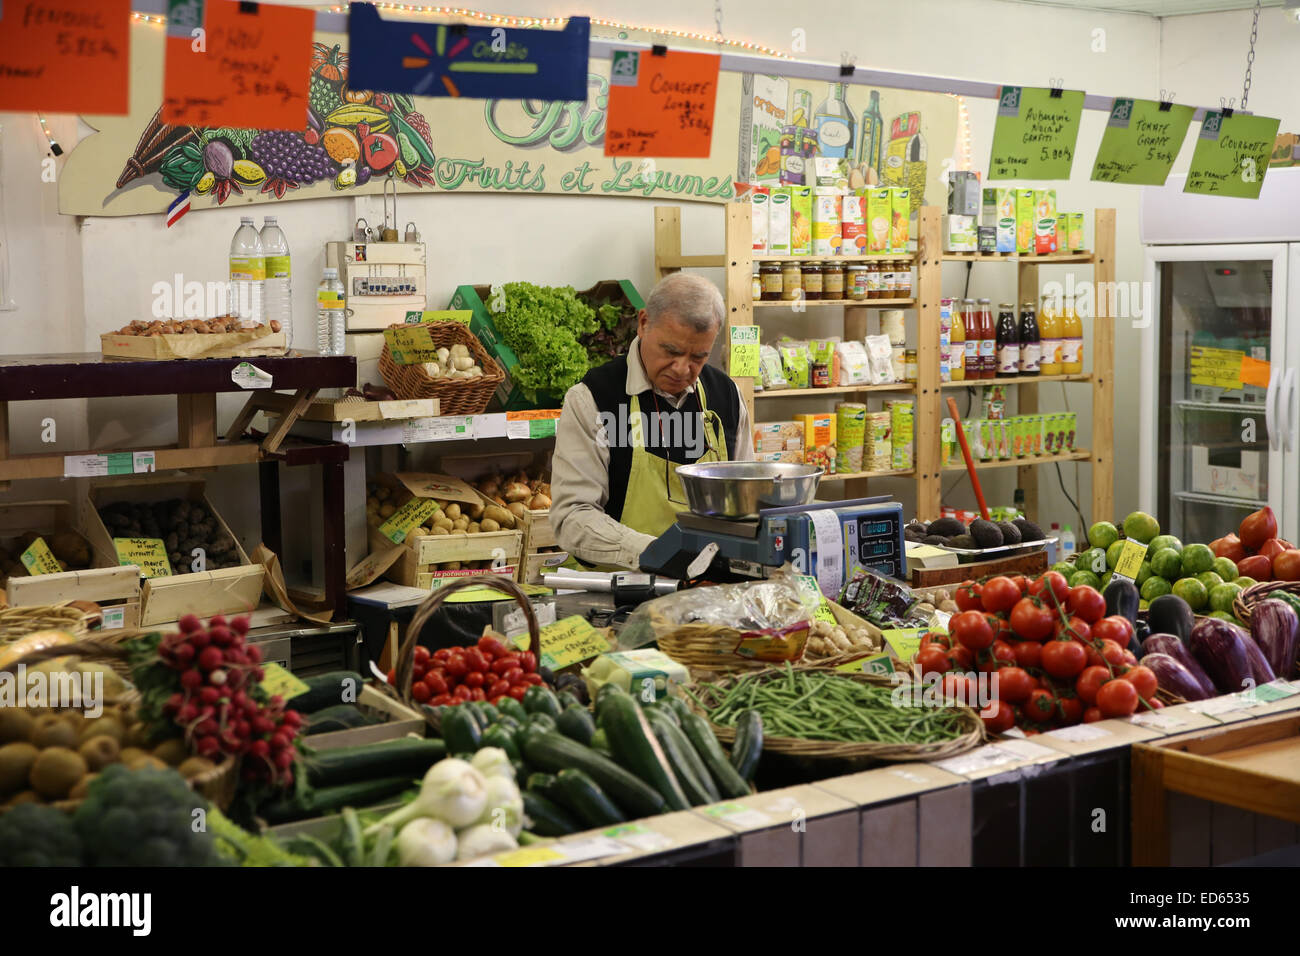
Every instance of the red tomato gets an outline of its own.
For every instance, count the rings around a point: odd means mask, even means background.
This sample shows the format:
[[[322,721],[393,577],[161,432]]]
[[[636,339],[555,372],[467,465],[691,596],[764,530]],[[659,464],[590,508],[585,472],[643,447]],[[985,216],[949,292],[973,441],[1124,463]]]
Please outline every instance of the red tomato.
[[[940,648],[946,652],[952,647],[953,643],[951,636],[944,634],[940,634],[933,632],[927,632],[922,638],[918,650],[923,649],[929,646],[935,646]]]
[[[427,668],[417,664],[412,667],[413,680],[417,682],[423,680],[427,672]]]
[[[1042,723],[1051,719],[1056,714],[1056,700],[1051,693],[1044,690],[1033,690],[1023,705],[1023,710],[1027,718],[1035,722]]]
[[[446,670],[449,675],[459,678],[463,677],[469,672],[470,668],[467,660],[463,654],[459,653],[453,653],[447,658],[446,665]]]
[[[1227,557],[1235,563],[1246,557],[1247,553],[1237,534],[1231,533],[1210,543],[1209,547],[1216,557]]]
[[[396,670],[391,668],[388,672],[386,679],[388,684],[395,686],[396,684]]]
[[[414,682],[411,688],[411,695],[414,700],[418,702],[426,702],[433,696],[428,686],[422,682]]]
[[[993,613],[1001,613],[1010,611],[1020,599],[1020,591],[1016,584],[1010,578],[1003,576],[997,576],[984,583],[981,594],[981,602],[984,610]]]
[[[947,700],[973,705],[977,702],[977,687],[971,679],[961,674],[945,673],[940,684],[943,697]]]
[[[1300,581],[1300,550],[1291,549],[1282,552],[1273,559],[1272,568],[1274,577],[1280,581]]]
[[[449,705],[453,703],[454,699],[450,694],[442,694],[431,698],[429,702],[430,706],[436,707]]]
[[[426,668],[431,657],[431,654],[428,648],[422,645],[418,645],[414,648],[413,657],[414,663],[418,666],[423,664]]]
[[[1161,709],[1166,705],[1157,698],[1153,697],[1147,702],[1153,710]]]
[[[1120,678],[1133,684],[1139,696],[1145,699],[1151,699],[1156,692],[1158,683],[1157,678],[1152,670],[1144,666],[1136,666],[1129,668]]]
[[[472,671],[464,677],[464,683],[471,688],[481,688],[485,683],[485,675],[480,671]]]
[[[1087,645],[1092,639],[1090,624],[1077,617],[1071,617],[1066,621],[1056,621],[1053,630],[1053,637],[1058,640],[1071,640]]]
[[[1043,669],[1051,676],[1063,678],[1071,678],[1080,674],[1087,665],[1086,653],[1082,645],[1072,641],[1054,640],[1043,645],[1042,662]]]
[[[969,671],[972,667],[974,663],[974,654],[970,649],[959,643],[953,646],[947,653],[948,658],[952,663],[954,668],[963,671]]]
[[[973,582],[966,582],[958,587],[954,599],[960,611],[981,610],[982,606],[980,594],[981,586]]]
[[[518,654],[508,653],[493,661],[490,668],[491,672],[498,675],[503,674],[511,668],[519,666]]]
[[[1099,651],[1102,658],[1113,667],[1118,667],[1124,664],[1124,649],[1112,639],[1103,639]]]
[[[468,685],[463,684],[456,687],[452,696],[457,699],[463,701],[471,698],[472,690]]]
[[[1016,662],[1013,645],[1005,641],[999,639],[994,642],[990,649],[991,654],[995,662],[995,666],[1015,666]]]
[[[1111,679],[1110,671],[1104,666],[1087,666],[1079,676],[1075,684],[1075,691],[1080,699],[1090,706],[1095,704],[1097,693],[1102,684]]]
[[[1138,704],[1138,694],[1133,684],[1121,679],[1115,679],[1103,684],[1097,695],[1097,706],[1103,716],[1112,718],[1130,716],[1136,711]]]
[[[1084,711],[1084,705],[1077,696],[1057,697],[1061,721],[1065,725],[1071,725],[1079,723]]]
[[[929,647],[917,652],[916,663],[921,669],[923,675],[934,674],[942,674],[951,669],[951,663],[946,655],[940,648]]]
[[[1105,616],[1105,599],[1096,589],[1086,585],[1071,588],[1066,601],[1066,609],[1069,613],[1078,617],[1090,624],[1100,620]]]
[[[494,659],[503,656],[509,652],[505,645],[499,639],[486,635],[479,639],[476,646],[484,655],[491,655]]]
[[[1009,576],[1020,592],[1023,597],[1028,591],[1030,581],[1024,574],[1016,574]]]
[[[519,662],[524,671],[530,673],[537,670],[537,659],[534,653],[530,651],[524,651],[519,654]]]
[[[994,631],[985,615],[977,611],[971,610],[954,615],[949,622],[949,632],[967,648],[973,651],[978,651],[991,645],[994,639]]]
[[[470,671],[482,672],[487,670],[489,666],[489,662],[482,652],[475,647],[471,647],[464,651],[464,656]]]
[[[525,684],[539,686],[544,684],[544,680],[539,673],[525,673],[524,678]]]
[[[1015,724],[1016,716],[1012,706],[1004,700],[999,700],[993,703],[993,715],[982,717],[987,731],[991,733],[1002,733],[1009,729]]]
[[[1240,575],[1250,577],[1258,582],[1271,580],[1272,576],[1271,560],[1266,555],[1252,555],[1237,562],[1237,568]]]
[[[1119,615],[1113,615],[1104,618],[1092,625],[1092,635],[1093,639],[1112,640],[1121,648],[1127,647],[1135,632],[1132,623],[1126,618]]]
[[[521,700],[525,694],[529,685],[521,683],[520,684],[512,685],[507,695],[516,700]]]
[[[1091,706],[1084,711],[1083,718],[1084,723],[1094,722],[1102,720],[1103,716],[1099,708],[1095,706]]]
[[[1037,668],[1041,666],[1042,644],[1035,641],[1023,641],[1013,645],[1013,651],[1018,666],[1022,668]]]
[[[1136,665],[1138,661],[1135,655],[1128,648],[1124,648],[1123,655],[1125,663],[1131,665]]]
[[[523,669],[517,666],[509,668],[499,675],[500,677],[512,685],[517,684],[522,682],[525,675]]]
[[[486,701],[486,693],[482,687],[477,687],[472,689],[471,694],[471,700],[478,701]]]
[[[1257,550],[1257,554],[1264,556],[1269,558],[1271,562],[1288,549],[1283,542],[1276,538],[1270,538]]]
[[[510,689],[510,685],[507,681],[501,680],[497,680],[488,691],[488,695],[490,699],[495,699],[507,694]]]
[[[429,689],[434,696],[448,693],[449,688],[445,679],[437,673],[428,673],[424,679],[424,683]]]
[[[445,662],[452,652],[450,648],[441,648],[432,653],[432,660],[439,662]]]
[[[1063,575],[1058,572],[1048,571],[1029,585],[1029,594],[1033,596],[1043,596],[1044,603],[1049,607],[1054,607],[1052,598],[1044,593],[1050,590],[1055,595],[1057,603],[1064,605],[1070,589],[1067,581]]]
[[[1011,610],[1010,623],[1013,632],[1023,640],[1040,641],[1049,636],[1057,619],[1056,615],[1034,598],[1024,597],[1019,600]]]
[[[1017,703],[1028,698],[1033,689],[1033,679],[1027,672],[1020,667],[1012,666],[1002,668],[996,672],[997,694],[999,698],[1013,703]]]

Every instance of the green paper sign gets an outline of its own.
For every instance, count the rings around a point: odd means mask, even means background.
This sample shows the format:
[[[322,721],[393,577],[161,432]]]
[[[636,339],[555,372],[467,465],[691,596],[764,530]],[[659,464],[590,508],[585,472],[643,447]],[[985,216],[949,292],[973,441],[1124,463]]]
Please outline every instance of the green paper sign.
[[[1046,88],[1001,86],[988,180],[1002,179],[1041,180],[1069,179],[1084,99],[1084,91],[1059,91],[1059,96],[1052,96],[1053,91]]]
[[[1178,105],[1162,109],[1159,102],[1145,99],[1115,98],[1090,179],[1096,181],[1148,185],[1163,185],[1182,144],[1195,110],[1191,107]]]
[[[1258,199],[1280,123],[1278,119],[1234,113],[1226,117],[1222,111],[1207,111],[1187,175],[1184,191],[1240,198]]]
[[[759,327],[755,325],[731,326],[730,359],[728,372],[731,377],[758,377],[760,373],[760,344]]]

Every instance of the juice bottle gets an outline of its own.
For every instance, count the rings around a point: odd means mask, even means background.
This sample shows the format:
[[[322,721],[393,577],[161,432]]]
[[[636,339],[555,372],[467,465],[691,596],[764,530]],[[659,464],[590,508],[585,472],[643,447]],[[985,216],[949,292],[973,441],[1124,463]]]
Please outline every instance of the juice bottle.
[[[1061,362],[1062,345],[1061,340],[1061,320],[1052,296],[1045,294],[1041,297],[1041,306],[1038,319],[1041,341],[1041,356],[1039,369],[1041,375],[1058,375],[1062,373]]]
[[[962,381],[966,379],[965,364],[967,338],[965,329],[966,319],[964,312],[964,300],[953,300],[950,333],[950,376],[952,381]]]
[[[1073,296],[1067,296],[1064,300],[1063,314],[1061,319],[1062,363],[1062,374],[1077,374],[1083,372],[1083,335],[1081,322],[1075,311]]]
[[[1016,311],[1014,305],[1010,303],[999,304],[996,331],[996,356],[997,360],[996,375],[1015,377],[1019,371],[1021,349]]]
[[[979,309],[979,354],[980,378],[985,379],[995,378],[997,374],[996,329],[989,298],[982,298],[978,301]]]
[[[1040,334],[1034,303],[1030,300],[1021,304],[1019,323],[1020,351],[1019,374],[1023,376],[1037,376],[1040,372],[1041,353]]]
[[[965,380],[977,379],[981,377],[981,367],[979,355],[980,334],[978,322],[978,313],[974,299],[968,298],[962,300],[962,306],[961,311],[965,337],[965,351],[964,374]]]

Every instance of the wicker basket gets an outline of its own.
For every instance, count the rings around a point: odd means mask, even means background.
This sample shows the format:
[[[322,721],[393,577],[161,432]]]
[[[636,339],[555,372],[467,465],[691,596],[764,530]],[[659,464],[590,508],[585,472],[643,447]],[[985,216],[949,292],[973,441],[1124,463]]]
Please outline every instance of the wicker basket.
[[[1278,581],[1258,583],[1238,593],[1233,601],[1233,614],[1248,627],[1251,623],[1252,615],[1254,606],[1274,595],[1277,591],[1285,591],[1300,598],[1300,582]]]
[[[963,731],[961,735],[949,741],[931,744],[899,744],[883,742],[846,742],[810,740],[764,735],[763,751],[803,759],[847,761],[854,764],[882,761],[927,761],[955,756],[979,746],[986,738],[984,724],[975,711],[965,705],[953,705],[949,708],[957,712]],[[715,693],[724,691],[742,675],[725,676],[713,689],[692,685],[684,698],[690,708],[708,719],[707,709],[695,701],[697,697],[706,705],[716,702]],[[874,674],[856,673],[843,673],[842,678],[894,689],[898,686],[889,679]],[[718,739],[729,746],[735,742],[735,729],[714,724],[710,719],[710,725]],[[781,679],[786,673],[784,668],[769,668],[754,675],[747,675],[764,681]]]
[[[74,656],[106,663],[117,673],[129,679],[127,640],[145,633],[138,630],[127,629],[100,633],[77,642],[55,645],[32,652],[5,667],[0,668],[0,672],[16,672],[20,665],[31,667],[48,660]],[[239,779],[239,761],[231,759],[224,762],[209,772],[188,779],[189,786],[211,803],[222,809],[227,808],[234,799]],[[130,690],[115,703],[133,706],[141,699],[136,691]],[[66,810],[76,809],[81,800],[58,801],[53,805]]]
[[[62,630],[75,636],[89,632],[90,616],[82,609],[71,606],[71,601],[54,605],[18,606],[0,610],[0,648],[15,642],[29,634],[45,630]]]
[[[386,341],[379,360],[379,367],[383,380],[398,398],[403,400],[433,398],[438,399],[440,416],[478,414],[485,411],[497,388],[505,379],[505,374],[469,329],[460,322],[432,322],[421,326],[429,329],[434,347],[449,347],[464,343],[483,372],[482,376],[471,379],[432,379],[421,364],[400,365],[394,360]],[[409,328],[399,324],[389,327],[394,329]]]

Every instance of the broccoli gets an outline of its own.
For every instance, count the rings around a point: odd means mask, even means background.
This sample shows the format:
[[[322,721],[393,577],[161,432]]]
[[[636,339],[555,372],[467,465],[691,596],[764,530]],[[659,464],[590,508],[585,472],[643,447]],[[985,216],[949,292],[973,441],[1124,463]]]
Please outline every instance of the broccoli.
[[[73,815],[91,866],[215,866],[224,865],[206,825],[196,831],[195,809],[202,808],[207,813],[207,803],[190,789],[176,771],[146,768],[131,771],[118,764],[108,766],[89,787],[87,797]]]
[[[241,828],[214,807],[209,809],[207,819],[209,827],[215,837],[218,851],[233,865],[252,867],[293,866],[298,867],[319,865],[315,859],[293,854],[282,847],[269,836],[254,836]]]
[[[79,867],[83,865],[82,843],[70,815],[53,807],[24,802],[0,817],[0,867],[33,866],[66,867]]]

